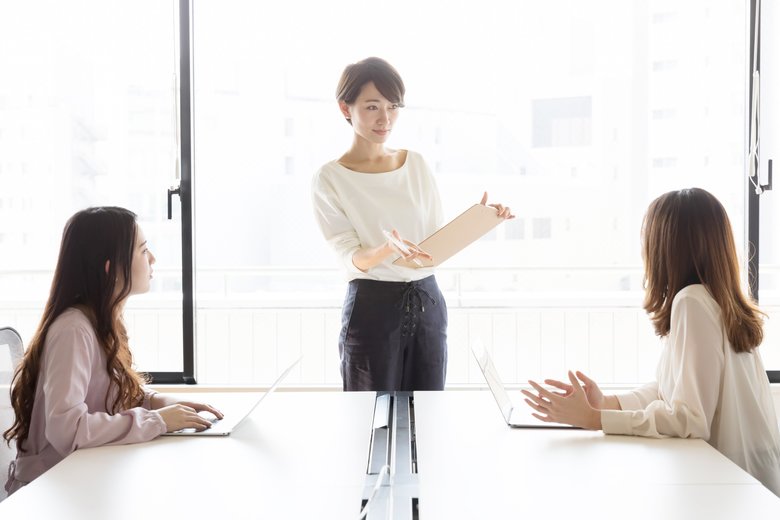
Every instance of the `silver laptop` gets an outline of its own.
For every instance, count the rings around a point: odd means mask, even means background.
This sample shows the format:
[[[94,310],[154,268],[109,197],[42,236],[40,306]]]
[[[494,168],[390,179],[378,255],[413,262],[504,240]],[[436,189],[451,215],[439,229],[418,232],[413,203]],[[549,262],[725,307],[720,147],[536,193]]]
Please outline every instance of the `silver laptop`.
[[[206,430],[198,431],[193,428],[188,428],[163,434],[170,436],[226,436],[231,434],[255,409],[265,398],[273,392],[299,362],[302,359],[299,357],[280,374],[267,391],[258,394],[258,396],[252,403],[250,407],[243,412],[227,412],[222,420],[216,419],[210,414],[206,412],[202,412],[201,414],[208,417],[212,422],[212,426]]]
[[[570,425],[551,422],[545,422],[532,415],[534,411],[524,402],[517,406],[513,403],[511,398],[506,390],[489,353],[478,338],[471,345],[472,352],[485,378],[489,388],[495,399],[507,425],[514,428],[545,428],[549,429],[576,428]]]

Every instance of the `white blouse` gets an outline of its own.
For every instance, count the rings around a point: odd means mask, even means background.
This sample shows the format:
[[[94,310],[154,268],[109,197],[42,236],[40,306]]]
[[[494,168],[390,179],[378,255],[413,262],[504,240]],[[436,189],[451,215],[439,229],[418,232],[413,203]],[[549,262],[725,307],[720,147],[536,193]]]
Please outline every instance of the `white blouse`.
[[[352,256],[360,248],[375,247],[387,242],[382,230],[396,229],[402,237],[415,243],[419,243],[437,230],[442,223],[442,208],[438,189],[432,173],[420,154],[408,150],[405,163],[398,169],[383,173],[362,173],[351,170],[334,161],[325,164],[315,175],[312,182],[312,196],[315,216],[323,235],[342,261],[348,280],[359,278],[386,281],[400,281],[405,282],[421,279],[433,274],[433,268],[410,268],[393,265],[396,256],[391,256],[367,272],[360,271],[352,262]]]
[[[744,353],[736,353],[731,346],[721,319],[720,308],[704,285],[696,284],[684,288],[675,296],[672,307],[670,330],[657,368],[657,381],[617,397],[623,410],[601,410],[602,427],[605,433],[661,437],[701,438],[756,478],[780,497],[780,435],[767,375],[757,349]]]

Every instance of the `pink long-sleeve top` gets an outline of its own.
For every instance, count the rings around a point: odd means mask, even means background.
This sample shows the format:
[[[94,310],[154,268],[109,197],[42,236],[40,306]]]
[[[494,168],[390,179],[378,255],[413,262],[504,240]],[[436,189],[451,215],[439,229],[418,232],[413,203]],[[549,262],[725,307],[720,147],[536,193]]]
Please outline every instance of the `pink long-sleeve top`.
[[[35,396],[29,435],[24,444],[25,452],[19,452],[9,468],[6,489],[10,494],[39,476],[77,449],[116,444],[127,444],[148,441],[166,432],[166,425],[159,413],[150,409],[150,399],[154,392],[146,388],[143,405],[114,414],[108,413],[106,396],[110,393],[108,403],[110,407],[117,390],[112,387],[106,367],[106,356],[97,339],[89,319],[79,309],[71,308],[62,313],[52,324],[47,334]]]

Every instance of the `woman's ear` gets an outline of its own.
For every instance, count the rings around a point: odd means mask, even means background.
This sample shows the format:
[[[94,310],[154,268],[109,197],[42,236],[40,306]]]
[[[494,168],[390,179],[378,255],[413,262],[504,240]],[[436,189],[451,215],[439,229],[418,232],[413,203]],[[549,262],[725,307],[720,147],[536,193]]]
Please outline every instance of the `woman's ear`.
[[[351,120],[351,116],[349,104],[348,106],[344,100],[337,102],[339,103],[339,107],[342,114],[347,120]]]
[[[105,273],[108,274],[109,272],[110,264],[110,260],[106,260],[105,265]]]

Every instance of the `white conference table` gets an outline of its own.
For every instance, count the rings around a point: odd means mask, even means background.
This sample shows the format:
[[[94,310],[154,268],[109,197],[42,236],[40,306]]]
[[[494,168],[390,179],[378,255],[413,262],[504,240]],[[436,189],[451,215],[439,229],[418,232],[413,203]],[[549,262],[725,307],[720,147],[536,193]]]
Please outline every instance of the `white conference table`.
[[[0,519],[48,519],[111,520],[155,518],[276,519],[348,519],[358,517],[364,487],[375,397],[375,393],[307,392],[277,392],[267,398],[229,437],[162,437],[147,443],[78,450],[35,481],[0,503]],[[190,393],[185,396],[230,408],[229,402],[247,398],[246,394],[206,394]]]
[[[491,394],[487,391],[414,392],[414,410],[416,430],[420,518],[424,520],[506,518],[684,519],[731,520],[738,518],[779,518],[780,499],[704,441],[680,439],[649,439],[625,436],[614,436],[585,430],[515,429],[507,427]],[[518,392],[512,395],[519,402]]]
[[[420,520],[507,518],[692,519],[776,518],[780,512],[780,499],[703,441],[612,436],[580,430],[524,430],[507,428],[489,391],[452,391],[414,393]],[[163,437],[147,443],[80,450],[0,504],[0,519],[57,519],[220,518],[229,519],[350,519],[358,516],[365,487],[375,394],[367,393],[313,392],[277,392],[264,401],[230,437]],[[228,409],[248,396],[240,394],[192,394],[186,394]]]

